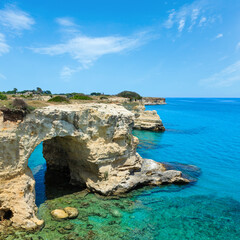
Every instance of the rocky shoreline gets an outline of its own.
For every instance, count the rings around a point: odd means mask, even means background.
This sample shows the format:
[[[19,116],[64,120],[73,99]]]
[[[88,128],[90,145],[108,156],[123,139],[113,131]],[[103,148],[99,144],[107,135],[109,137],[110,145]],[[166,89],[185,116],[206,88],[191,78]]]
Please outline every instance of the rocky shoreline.
[[[66,105],[51,106],[36,110],[17,122],[3,121],[3,115],[1,116],[0,125],[0,149],[1,153],[0,158],[0,216],[2,220],[0,224],[7,221],[15,228],[22,228],[28,230],[37,229],[43,225],[43,220],[39,220],[37,216],[37,209],[35,203],[35,182],[31,171],[27,166],[29,157],[37,145],[43,142],[44,149],[43,150],[47,165],[53,169],[64,168],[69,170],[72,184],[81,186],[85,185],[90,191],[106,195],[118,195],[129,191],[139,186],[148,185],[154,185],[174,183],[179,184],[184,184],[189,183],[189,179],[182,177],[181,171],[171,170],[167,170],[164,165],[149,159],[142,159],[140,155],[136,153],[136,148],[138,143],[138,139],[132,135],[132,129],[135,124],[137,114],[141,115],[141,111],[134,114],[122,106],[111,104],[92,104]]]

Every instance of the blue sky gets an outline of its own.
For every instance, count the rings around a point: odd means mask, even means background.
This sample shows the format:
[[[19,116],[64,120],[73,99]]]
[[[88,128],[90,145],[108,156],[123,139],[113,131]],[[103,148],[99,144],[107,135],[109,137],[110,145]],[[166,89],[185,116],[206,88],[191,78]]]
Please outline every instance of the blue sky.
[[[123,90],[131,90],[139,92],[142,96],[177,97],[240,97],[240,0],[198,0],[194,1],[142,0],[120,1],[100,0],[44,0],[38,1],[20,0],[12,1],[0,0],[0,91],[16,88],[20,90],[37,88],[48,89],[55,93],[66,92],[80,92],[89,93],[94,91],[115,94]]]

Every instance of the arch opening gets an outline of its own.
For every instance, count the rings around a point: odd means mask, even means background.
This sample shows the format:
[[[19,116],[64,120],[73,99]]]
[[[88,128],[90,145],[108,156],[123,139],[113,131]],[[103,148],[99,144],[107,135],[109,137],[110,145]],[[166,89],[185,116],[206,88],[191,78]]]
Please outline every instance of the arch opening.
[[[74,143],[73,138],[69,137],[54,137],[54,138],[41,142],[34,150],[31,155],[28,161],[28,166],[32,171],[35,181],[36,205],[38,206],[46,200],[55,198],[76,192],[80,191],[86,188],[84,180],[78,177],[78,181],[73,180],[74,172],[74,160],[77,160],[78,163],[81,157],[80,165],[81,163],[83,170],[88,168],[86,165],[87,161],[83,159],[86,154],[86,149],[82,155],[80,150],[77,154],[72,150],[80,146],[79,142]]]

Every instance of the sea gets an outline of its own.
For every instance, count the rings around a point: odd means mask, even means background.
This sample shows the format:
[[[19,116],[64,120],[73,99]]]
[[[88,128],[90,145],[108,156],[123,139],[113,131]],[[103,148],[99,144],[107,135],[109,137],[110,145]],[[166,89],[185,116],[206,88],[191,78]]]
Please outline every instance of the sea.
[[[119,239],[156,240],[160,239],[169,240],[219,240],[240,240],[240,99],[236,98],[166,98],[167,105],[156,105],[146,106],[146,110],[156,110],[160,116],[166,129],[166,132],[155,132],[134,130],[133,134],[138,137],[140,142],[137,151],[142,157],[165,163],[169,166],[181,170],[193,178],[194,182],[185,186],[173,185],[140,188],[120,197],[107,198],[78,189],[65,186],[61,176],[54,177],[54,181],[60,181],[57,185],[48,180],[45,160],[42,155],[42,144],[38,146],[32,154],[29,160],[29,166],[32,170],[36,183],[36,203],[39,208],[39,216],[45,220],[45,227],[37,233],[29,233],[15,236],[33,237],[32,239]],[[56,208],[62,208],[68,206],[73,206],[79,209],[79,218],[58,222],[51,218],[50,211]]]

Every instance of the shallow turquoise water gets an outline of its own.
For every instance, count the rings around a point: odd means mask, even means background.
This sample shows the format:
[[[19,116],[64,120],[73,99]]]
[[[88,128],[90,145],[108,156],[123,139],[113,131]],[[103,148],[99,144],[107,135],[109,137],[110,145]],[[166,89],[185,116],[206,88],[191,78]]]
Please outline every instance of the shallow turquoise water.
[[[167,105],[147,106],[147,110],[157,110],[166,128],[166,132],[162,133],[157,133],[142,131],[135,131],[134,133],[142,142],[139,147],[138,151],[142,157],[149,158],[162,162],[177,162],[196,165],[201,168],[201,176],[195,186],[187,189],[179,193],[183,196],[191,194],[210,194],[221,197],[232,197],[239,201],[240,199],[240,99],[167,99]]]
[[[166,133],[156,133],[145,131],[136,131],[132,132],[140,139],[138,151],[142,157],[149,158],[162,162],[177,162],[195,165],[201,168],[201,173],[196,184],[185,186],[170,186],[150,188],[149,187],[133,192],[123,200],[106,202],[110,206],[101,211],[101,207],[105,204],[106,200],[100,200],[89,194],[84,201],[91,201],[98,207],[86,207],[84,217],[86,226],[92,225],[91,234],[96,233],[91,239],[163,239],[171,240],[180,239],[226,239],[231,240],[240,239],[240,146],[240,99],[167,99],[167,105],[153,106],[148,106],[146,110],[157,110],[166,128]],[[29,160],[29,165],[33,171],[36,182],[37,204],[41,204],[46,200],[44,178],[46,168],[45,161],[42,156],[42,146],[39,144]],[[121,217],[114,220],[110,210],[114,206],[120,213]],[[76,207],[80,204],[74,196],[67,196]],[[133,206],[130,210],[124,205],[126,200],[131,202]],[[76,226],[83,223],[81,218],[81,223],[77,220],[71,220]],[[60,199],[51,205],[55,206],[65,201]],[[80,233],[80,228],[76,227],[75,232]],[[117,201],[123,205],[119,207]],[[116,231],[122,233],[117,236]]]

